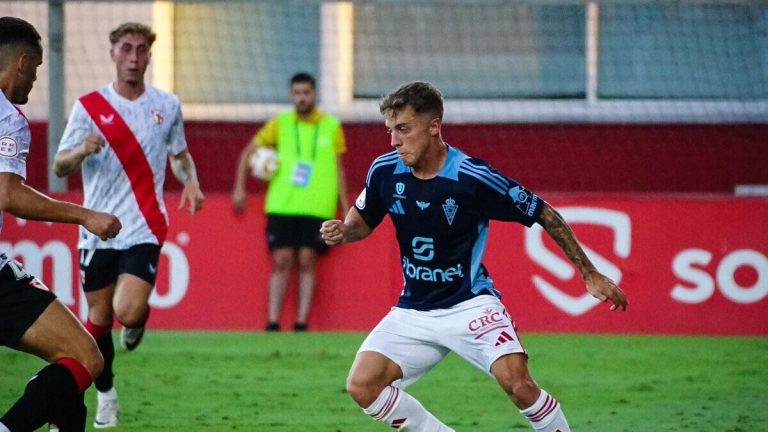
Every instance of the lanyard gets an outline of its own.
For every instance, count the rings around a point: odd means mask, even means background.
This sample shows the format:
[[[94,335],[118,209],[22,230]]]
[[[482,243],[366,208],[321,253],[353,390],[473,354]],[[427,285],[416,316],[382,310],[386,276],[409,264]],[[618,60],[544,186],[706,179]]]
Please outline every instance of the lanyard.
[[[314,134],[313,138],[312,145],[311,161],[314,161],[316,156],[317,144],[318,139],[319,121],[314,127]],[[299,131],[299,121],[298,116],[295,123],[296,145],[296,150],[298,159],[301,159],[301,143]]]

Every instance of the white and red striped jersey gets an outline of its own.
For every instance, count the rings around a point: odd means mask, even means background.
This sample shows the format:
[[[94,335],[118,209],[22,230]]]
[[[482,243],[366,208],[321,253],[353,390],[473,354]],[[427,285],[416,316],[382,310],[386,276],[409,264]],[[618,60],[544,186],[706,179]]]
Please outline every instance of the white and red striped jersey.
[[[26,162],[29,152],[31,137],[28,121],[23,115],[6,97],[0,90],[0,172],[9,172],[18,175],[26,180]],[[0,250],[0,269],[4,266],[8,260],[6,256]],[[0,231],[2,231],[3,219],[2,213],[0,210]]]
[[[80,226],[79,249],[125,249],[141,243],[161,244],[151,224],[156,224],[142,212],[147,200],[156,200],[162,215],[160,222],[168,223],[168,216],[163,199],[163,187],[168,154],[177,155],[187,148],[179,99],[174,95],[149,86],[139,98],[132,101],[124,98],[117,93],[111,83],[97,90],[122,119],[108,113],[94,114],[96,123],[83,104],[83,99],[76,101],[59,145],[58,152],[75,148],[80,145],[88,134],[97,133],[104,136],[100,128],[113,126],[124,122],[142,150],[149,168],[143,172],[134,165],[125,166],[109,139],[100,152],[89,156],[82,163],[82,170],[84,194],[84,206],[91,209],[115,214],[122,222],[122,230],[116,238],[104,242]],[[138,191],[132,179],[153,175],[154,192]]]

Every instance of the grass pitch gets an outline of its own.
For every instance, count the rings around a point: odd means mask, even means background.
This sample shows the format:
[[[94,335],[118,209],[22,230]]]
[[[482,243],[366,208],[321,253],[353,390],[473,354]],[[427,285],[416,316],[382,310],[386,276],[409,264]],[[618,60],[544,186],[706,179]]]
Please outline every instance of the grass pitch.
[[[365,335],[357,333],[206,333],[149,331],[139,350],[129,353],[118,351],[115,365],[116,383],[122,408],[120,431],[246,431],[295,432],[302,431],[371,432],[392,430],[366,416],[344,392],[344,380],[355,353]],[[531,355],[530,368],[537,381],[560,401],[574,431],[768,431],[768,338],[552,335],[522,334],[523,340]],[[458,431],[505,431],[530,430],[527,423],[493,381],[453,354],[408,390],[438,417]],[[45,364],[37,358],[0,348],[0,413],[9,407],[21,393],[28,378]],[[89,431],[95,408],[95,392],[91,386],[86,395],[89,412]]]

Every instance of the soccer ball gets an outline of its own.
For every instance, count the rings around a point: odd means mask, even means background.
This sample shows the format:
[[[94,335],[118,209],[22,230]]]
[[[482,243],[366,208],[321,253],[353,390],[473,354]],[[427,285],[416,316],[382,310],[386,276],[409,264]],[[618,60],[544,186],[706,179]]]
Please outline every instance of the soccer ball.
[[[271,180],[276,173],[279,167],[279,159],[276,151],[270,148],[262,147],[258,147],[255,153],[250,157],[249,164],[253,176],[262,180]]]

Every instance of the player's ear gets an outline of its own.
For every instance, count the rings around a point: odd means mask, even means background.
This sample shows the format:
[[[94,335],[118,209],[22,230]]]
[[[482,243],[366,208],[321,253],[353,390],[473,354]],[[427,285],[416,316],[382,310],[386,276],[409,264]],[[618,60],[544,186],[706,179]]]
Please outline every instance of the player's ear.
[[[441,119],[439,118],[433,118],[430,122],[429,131],[431,136],[436,136],[440,135],[441,123]]]
[[[13,60],[16,70],[17,74],[22,74],[25,69],[27,64],[30,60],[29,55],[24,50],[20,50]]]

